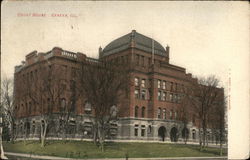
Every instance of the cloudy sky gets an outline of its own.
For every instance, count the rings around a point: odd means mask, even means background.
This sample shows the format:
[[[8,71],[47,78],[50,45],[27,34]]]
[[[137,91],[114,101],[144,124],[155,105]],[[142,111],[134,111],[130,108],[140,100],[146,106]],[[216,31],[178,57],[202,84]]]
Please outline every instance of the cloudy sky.
[[[231,76],[231,85],[236,87],[236,98],[241,93],[249,89],[249,69],[249,4],[246,2],[154,2],[99,2],[94,1],[90,2],[74,2],[64,1],[58,2],[53,1],[49,2],[6,2],[2,3],[1,44],[1,71],[2,75],[13,76],[14,66],[19,65],[26,55],[34,50],[41,52],[46,52],[57,46],[69,51],[85,53],[88,56],[97,58],[99,46],[105,47],[112,40],[130,32],[134,29],[138,32],[153,38],[164,46],[170,45],[170,63],[184,67],[191,73],[196,76],[205,76],[213,74],[221,79],[221,86],[228,90],[229,79]],[[242,97],[244,102],[248,97]],[[243,89],[238,89],[244,85]]]

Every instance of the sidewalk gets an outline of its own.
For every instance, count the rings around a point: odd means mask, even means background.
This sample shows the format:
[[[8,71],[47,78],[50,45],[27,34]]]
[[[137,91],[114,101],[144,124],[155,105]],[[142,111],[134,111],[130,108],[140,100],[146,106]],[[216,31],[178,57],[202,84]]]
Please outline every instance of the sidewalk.
[[[42,159],[59,160],[126,160],[126,158],[100,158],[94,159],[90,158],[88,159],[84,159],[66,158],[50,156],[46,156],[32,155],[21,153],[19,153],[5,152],[8,158],[8,155],[20,157],[30,158],[35,159]],[[153,158],[128,158],[128,160],[203,160],[207,159],[212,160],[210,159],[217,160],[225,160],[228,158],[225,156],[221,157],[171,157]]]

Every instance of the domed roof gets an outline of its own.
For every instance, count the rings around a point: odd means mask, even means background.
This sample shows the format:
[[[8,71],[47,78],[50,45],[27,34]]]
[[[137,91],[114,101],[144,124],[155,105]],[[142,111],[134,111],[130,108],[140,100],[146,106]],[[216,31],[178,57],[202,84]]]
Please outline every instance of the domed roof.
[[[156,54],[165,56],[166,55],[166,51],[162,45],[158,42],[154,40],[153,39],[139,33],[134,30],[132,32],[121,37],[115,40],[110,43],[104,48],[102,52],[104,57],[105,56],[112,54],[113,54],[131,47],[131,42],[133,37],[135,44],[135,48],[142,50],[146,52],[151,53],[152,52],[153,44],[154,42],[154,53]]]

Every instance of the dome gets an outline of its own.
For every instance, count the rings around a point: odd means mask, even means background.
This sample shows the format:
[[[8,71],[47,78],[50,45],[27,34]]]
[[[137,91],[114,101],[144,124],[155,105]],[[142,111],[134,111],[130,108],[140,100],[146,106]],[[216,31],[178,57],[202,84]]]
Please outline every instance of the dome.
[[[134,30],[132,32],[121,37],[115,40],[110,43],[104,48],[102,52],[103,56],[105,56],[113,54],[119,52],[128,48],[130,48],[132,39],[133,37],[135,44],[135,48],[142,50],[146,52],[151,53],[152,51],[152,41],[154,41],[154,53],[160,55],[166,56],[166,51],[162,45],[158,42],[154,40],[153,39],[139,33]]]

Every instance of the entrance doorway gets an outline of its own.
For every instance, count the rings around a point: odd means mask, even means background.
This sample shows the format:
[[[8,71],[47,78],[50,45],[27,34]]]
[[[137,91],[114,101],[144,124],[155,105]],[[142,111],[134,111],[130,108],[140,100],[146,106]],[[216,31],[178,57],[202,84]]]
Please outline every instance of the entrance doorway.
[[[170,132],[170,138],[172,142],[177,142],[178,140],[178,136],[177,135],[178,131],[176,127],[173,127]]]
[[[158,136],[160,136],[163,142],[164,140],[165,142],[166,132],[166,128],[163,126],[161,126],[158,130]]]

